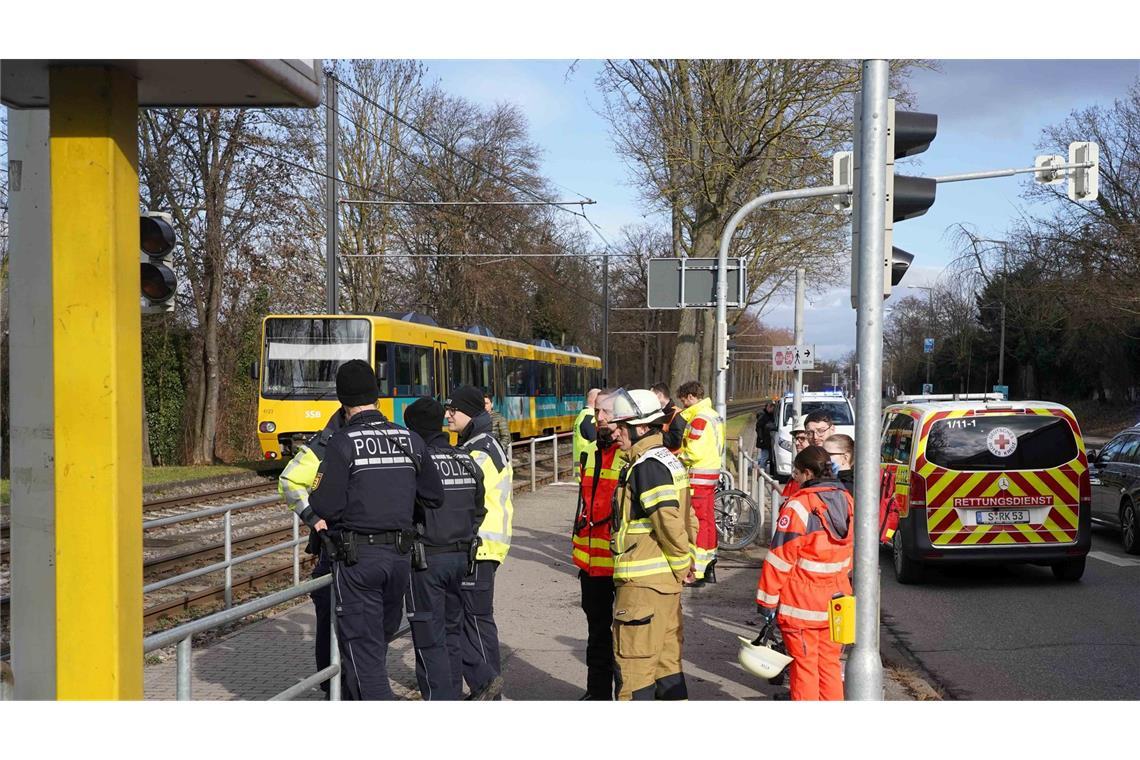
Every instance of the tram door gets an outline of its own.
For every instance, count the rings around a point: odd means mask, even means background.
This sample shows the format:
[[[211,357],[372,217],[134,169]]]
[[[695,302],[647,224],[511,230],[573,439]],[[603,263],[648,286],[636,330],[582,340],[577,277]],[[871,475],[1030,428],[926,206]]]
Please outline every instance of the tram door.
[[[434,341],[434,363],[435,393],[436,397],[441,403],[446,402],[450,395],[450,385],[448,381],[447,372],[448,359],[447,352],[447,344],[442,341]]]

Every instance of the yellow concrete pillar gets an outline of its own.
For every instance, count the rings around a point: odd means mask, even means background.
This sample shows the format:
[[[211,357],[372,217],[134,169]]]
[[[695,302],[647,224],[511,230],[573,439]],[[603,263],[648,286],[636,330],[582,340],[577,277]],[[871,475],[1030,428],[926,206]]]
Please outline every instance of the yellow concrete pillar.
[[[54,67],[50,74],[50,122],[53,325],[56,542],[57,699],[142,699],[141,357],[138,248],[137,83],[130,74],[110,67]]]

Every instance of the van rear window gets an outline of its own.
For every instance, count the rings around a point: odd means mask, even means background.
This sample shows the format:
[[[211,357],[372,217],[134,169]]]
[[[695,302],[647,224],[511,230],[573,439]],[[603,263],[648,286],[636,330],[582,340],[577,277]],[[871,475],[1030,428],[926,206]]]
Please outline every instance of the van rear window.
[[[1022,415],[986,415],[940,420],[933,425],[927,441],[926,456],[931,463],[948,469],[989,471],[996,470],[1039,470],[1057,467],[1076,458],[1077,448],[1073,433],[1066,421],[1061,417],[1026,414]]]

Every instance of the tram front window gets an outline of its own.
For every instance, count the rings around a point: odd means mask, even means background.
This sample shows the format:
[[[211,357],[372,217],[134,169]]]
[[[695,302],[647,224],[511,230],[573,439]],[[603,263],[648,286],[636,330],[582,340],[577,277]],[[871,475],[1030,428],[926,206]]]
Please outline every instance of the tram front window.
[[[298,318],[273,318],[266,321],[263,361],[263,397],[275,399],[336,399],[335,377],[340,365],[357,358],[369,362],[371,342],[369,321],[361,319]]]

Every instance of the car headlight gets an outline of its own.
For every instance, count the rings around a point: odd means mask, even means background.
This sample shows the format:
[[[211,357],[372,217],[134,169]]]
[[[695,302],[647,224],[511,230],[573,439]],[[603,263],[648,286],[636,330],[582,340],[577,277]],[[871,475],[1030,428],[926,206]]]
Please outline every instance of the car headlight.
[[[790,440],[781,438],[778,443],[779,447],[790,453],[793,451],[793,446]]]

